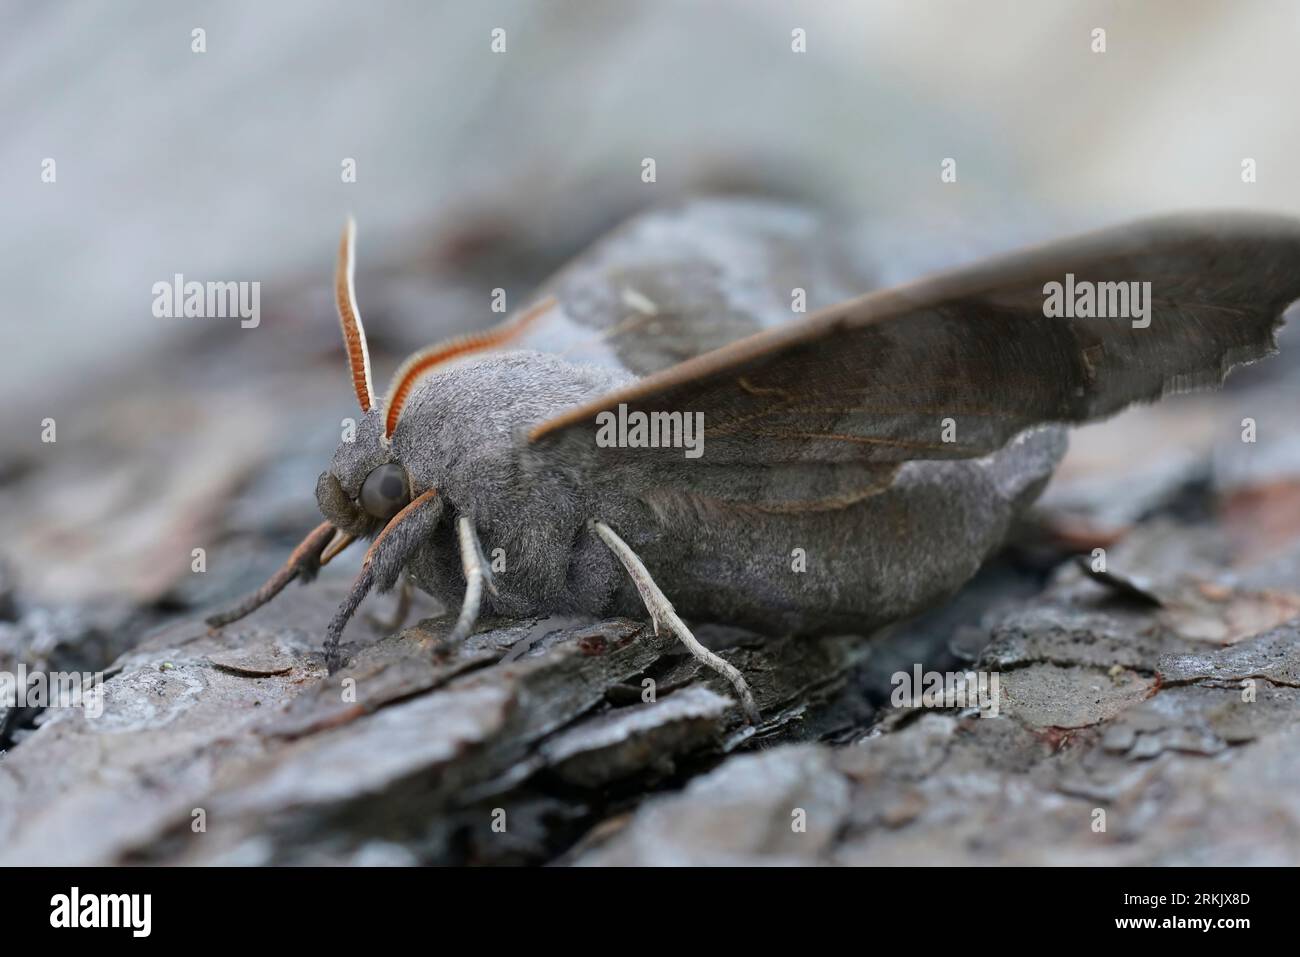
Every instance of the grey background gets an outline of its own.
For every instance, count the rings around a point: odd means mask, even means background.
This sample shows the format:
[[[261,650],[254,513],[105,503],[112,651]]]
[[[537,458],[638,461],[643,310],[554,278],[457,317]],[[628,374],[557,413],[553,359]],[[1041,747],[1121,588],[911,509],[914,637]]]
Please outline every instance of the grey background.
[[[370,257],[408,247],[457,216],[506,210],[536,237],[572,234],[594,205],[640,205],[725,177],[784,185],[844,212],[928,228],[934,221],[973,237],[1052,212],[1068,222],[1102,222],[1157,209],[1228,205],[1300,210],[1297,118],[1288,94],[1300,85],[1300,18],[1288,3],[814,2],[492,2],[456,3],[151,2],[34,4],[8,1],[0,9],[0,185],[0,280],[5,291],[2,398],[36,398],[194,329],[151,316],[151,284],[179,272],[196,279],[270,280],[327,269],[340,220],[350,210],[358,216]],[[946,155],[958,159],[959,183],[941,185],[937,166]],[[1259,161],[1259,182],[1242,185],[1238,166],[1245,155]],[[350,155],[360,164],[357,184],[340,183],[340,161]],[[658,160],[658,186],[639,182],[643,156]],[[489,52],[493,27],[507,29],[508,53]],[[808,53],[791,53],[790,30],[807,29]],[[39,181],[45,156],[58,161],[58,184]],[[1108,52],[1091,53],[1090,30],[1107,29]],[[193,27],[207,29],[207,53],[190,52]]]

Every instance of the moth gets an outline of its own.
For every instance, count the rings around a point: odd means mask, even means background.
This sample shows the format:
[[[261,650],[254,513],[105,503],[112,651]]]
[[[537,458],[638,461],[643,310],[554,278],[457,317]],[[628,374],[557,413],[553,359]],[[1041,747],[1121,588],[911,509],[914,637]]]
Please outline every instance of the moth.
[[[495,328],[422,349],[399,366],[382,401],[376,396],[354,282],[354,226],[350,220],[340,242],[334,283],[350,378],[361,412],[354,441],[341,442],[315,488],[323,519],[268,582],[236,608],[208,619],[216,628],[253,612],[296,578],[307,580],[357,538],[370,540],[358,577],[328,627],[324,648],[331,674],[343,664],[341,633],[367,593],[415,586],[460,609],[450,642],[469,635],[485,605],[500,616],[647,614],[730,682],[751,722],[759,713],[745,676],[695,638],[687,622],[725,622],[769,633],[869,633],[938,602],[959,588],[1004,539],[1015,516],[1037,497],[1065,450],[1064,428],[1173,393],[1219,386],[1231,368],[1271,354],[1285,307],[1300,296],[1300,222],[1253,214],[1181,215],[1108,229],[839,301],[803,315],[791,311],[790,289],[807,285],[825,299],[847,284],[826,268],[816,221],[726,202],[653,214],[634,222],[545,285],[542,297]],[[622,422],[656,423],[658,441],[610,441],[610,415]],[[701,424],[699,455],[685,455],[673,429],[688,417]],[[1059,292],[1093,290],[1063,310]]]

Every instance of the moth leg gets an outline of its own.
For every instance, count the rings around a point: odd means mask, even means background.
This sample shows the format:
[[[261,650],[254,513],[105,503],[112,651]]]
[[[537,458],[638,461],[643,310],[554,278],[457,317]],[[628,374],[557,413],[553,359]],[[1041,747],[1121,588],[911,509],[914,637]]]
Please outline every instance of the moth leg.
[[[623,564],[651,616],[657,635],[661,623],[667,626],[682,642],[697,660],[726,678],[737,691],[747,718],[751,724],[757,724],[760,716],[749,687],[738,669],[702,645],[677,615],[671,603],[655,583],[649,572],[634,551],[606,523],[591,519],[590,525]]]
[[[307,535],[292,552],[284,565],[271,576],[263,585],[233,608],[227,611],[211,615],[204,621],[212,628],[220,628],[245,617],[273,599],[294,579],[300,577],[305,581],[310,581],[328,558],[323,557],[323,553],[336,533],[330,522],[323,522]]]
[[[472,522],[467,516],[461,516],[456,523],[463,571],[467,586],[459,617],[453,630],[446,640],[450,644],[459,643],[468,637],[479,615],[483,587],[486,582],[490,590],[496,595],[495,586],[490,577],[490,567],[484,558],[478,538]]]
[[[390,633],[400,630],[408,618],[413,604],[413,588],[409,573],[402,577],[398,589],[397,603],[390,619],[386,620],[377,615],[369,615],[368,620],[375,628],[384,633]]]
[[[360,604],[373,586],[375,579],[375,570],[367,565],[358,576],[347,596],[336,611],[327,628],[327,635],[323,650],[329,674],[334,674],[343,664],[339,645],[342,632]]]
[[[392,518],[372,543],[363,561],[363,567],[348,594],[329,623],[324,648],[327,667],[332,675],[342,664],[340,641],[342,632],[362,601],[372,588],[377,586],[380,592],[386,592],[396,583],[407,563],[422,547],[426,547],[441,516],[443,505],[435,489],[429,489],[413,500]]]
[[[352,534],[339,531],[334,538],[321,554],[320,563],[322,567],[327,564],[335,557],[347,548],[357,537]]]

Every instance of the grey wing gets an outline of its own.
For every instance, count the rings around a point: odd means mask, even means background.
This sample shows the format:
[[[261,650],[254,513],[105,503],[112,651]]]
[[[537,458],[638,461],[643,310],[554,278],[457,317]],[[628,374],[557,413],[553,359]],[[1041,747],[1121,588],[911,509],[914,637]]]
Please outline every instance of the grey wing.
[[[1287,218],[1240,214],[1173,217],[1112,229],[850,300],[796,324],[771,329],[678,364],[540,425],[531,439],[563,457],[597,460],[610,473],[636,474],[660,489],[708,488],[742,502],[747,481],[760,481],[775,468],[822,481],[828,494],[870,493],[888,486],[896,469],[906,461],[980,457],[1001,448],[1015,436],[1035,426],[1076,423],[1109,415],[1134,402],[1153,401],[1170,392],[1217,386],[1231,367],[1270,354],[1283,309],[1300,296],[1300,222]],[[596,416],[621,407],[632,413],[704,416],[704,454],[699,460],[683,459],[681,450],[601,447]],[[1149,283],[1149,325],[1128,315],[1046,315],[1048,283]]]
[[[589,249],[544,284],[537,296],[554,295],[558,304],[535,322],[515,345],[555,353],[573,361],[599,364],[641,377],[655,373],[758,332],[801,320],[819,309],[879,287],[883,278],[917,274],[916,251],[891,244],[885,234],[838,228],[821,215],[798,206],[753,199],[701,199],[635,216]]]

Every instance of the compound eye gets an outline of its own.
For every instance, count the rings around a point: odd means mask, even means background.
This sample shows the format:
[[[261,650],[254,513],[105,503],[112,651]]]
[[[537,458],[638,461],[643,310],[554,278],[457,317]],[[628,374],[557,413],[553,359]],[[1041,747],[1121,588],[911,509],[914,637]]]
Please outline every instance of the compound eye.
[[[367,513],[376,518],[390,519],[410,502],[409,486],[406,472],[401,466],[394,463],[387,463],[372,470],[363,483],[360,494],[360,504]]]

